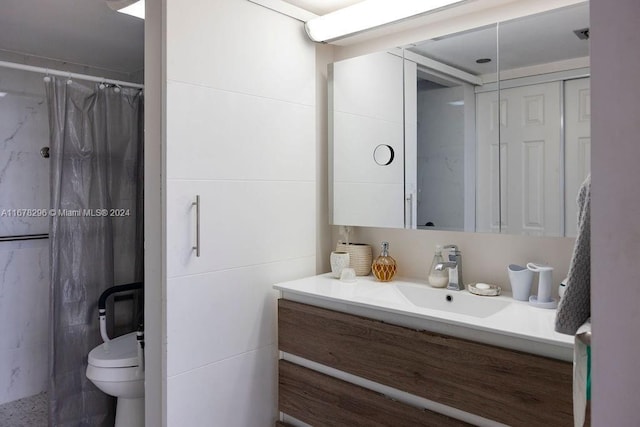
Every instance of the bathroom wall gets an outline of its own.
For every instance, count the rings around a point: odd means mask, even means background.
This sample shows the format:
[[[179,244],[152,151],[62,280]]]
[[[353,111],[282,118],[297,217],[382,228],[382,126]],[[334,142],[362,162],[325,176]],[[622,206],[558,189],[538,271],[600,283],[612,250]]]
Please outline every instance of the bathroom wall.
[[[315,47],[305,36],[302,23],[246,1],[166,1],[166,207],[166,374],[166,425],[272,426],[276,418],[276,293],[271,289],[272,283],[316,274],[316,90]],[[201,197],[201,257],[196,257],[192,249],[195,237],[195,213],[191,205],[197,194]]]
[[[352,242],[368,243],[373,247],[374,257],[379,254],[381,241],[388,241],[390,245],[390,254],[398,262],[398,275],[426,281],[436,245],[457,244],[463,255],[463,278],[465,283],[483,282],[500,285],[506,291],[511,290],[506,269],[509,263],[524,264],[531,261],[548,264],[554,267],[553,276],[553,283],[558,284],[567,276],[574,240],[570,238],[548,238],[482,233],[473,233],[427,230],[416,230],[354,227],[351,238]],[[340,240],[339,227],[333,226],[334,241]]]
[[[48,239],[30,241],[0,242],[0,404],[36,394],[46,390],[48,373],[49,256]],[[19,216],[11,209],[47,209],[49,202],[49,162],[38,154],[41,148],[48,145],[48,120],[42,76],[10,69],[0,68],[0,236],[48,233],[48,217]]]
[[[593,333],[592,426],[640,426],[637,394],[640,387],[640,372],[638,368],[638,357],[640,353],[640,292],[638,266],[640,255],[640,228],[638,224],[640,209],[640,170],[637,165],[640,155],[638,110],[640,63],[640,57],[630,53],[637,51],[640,40],[637,24],[640,20],[640,3],[635,0],[616,1],[614,6],[606,0],[591,0],[591,57],[592,77],[591,81],[592,135],[592,208],[591,237],[592,283],[591,296]]]
[[[144,212],[145,254],[144,261],[145,283],[144,309],[145,335],[145,423],[150,426],[166,426],[166,376],[164,371],[166,326],[165,307],[166,295],[164,261],[166,250],[164,243],[163,224],[165,216],[163,210],[164,165],[163,150],[164,87],[164,73],[165,67],[163,61],[164,38],[163,31],[164,2],[145,2],[145,45],[144,49],[145,61],[144,80],[146,89],[144,119],[145,127],[144,164]]]

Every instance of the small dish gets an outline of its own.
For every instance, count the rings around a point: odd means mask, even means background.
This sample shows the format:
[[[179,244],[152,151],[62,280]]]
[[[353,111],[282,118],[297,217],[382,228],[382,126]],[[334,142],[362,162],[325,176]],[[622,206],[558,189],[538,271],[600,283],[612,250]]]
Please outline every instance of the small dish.
[[[471,293],[476,295],[485,296],[497,296],[501,294],[501,288],[500,286],[482,283],[478,283],[476,284],[467,284],[467,290]]]

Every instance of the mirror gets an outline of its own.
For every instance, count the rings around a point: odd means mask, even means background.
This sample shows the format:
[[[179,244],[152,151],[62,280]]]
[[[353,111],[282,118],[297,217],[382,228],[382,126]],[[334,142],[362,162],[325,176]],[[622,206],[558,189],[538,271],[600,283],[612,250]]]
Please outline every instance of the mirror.
[[[404,49],[405,67],[417,67],[416,79],[407,83],[417,95],[416,101],[408,102],[405,111],[409,121],[416,124],[414,132],[406,134],[405,147],[411,147],[417,161],[413,172],[413,164],[407,164],[407,190],[411,203],[406,206],[414,211],[408,218],[416,220],[407,223],[408,228],[431,228],[456,231],[476,231],[476,204],[482,209],[484,205],[476,202],[476,121],[492,119],[476,107],[476,87],[482,87],[484,81],[494,79],[497,73],[497,24],[486,27],[416,43]],[[496,139],[492,142],[497,143],[497,136],[487,135]]]
[[[500,153],[500,218],[491,218],[491,225],[500,223],[500,232],[541,236],[576,236],[576,197],[580,186],[590,171],[590,104],[589,81],[589,12],[587,2],[579,5],[555,10],[499,24],[499,50],[500,54],[499,79],[500,107],[500,149],[493,148]],[[485,126],[479,125],[478,133],[489,131]]]
[[[330,214],[333,224],[384,227],[427,228],[551,236],[575,235],[575,196],[582,181],[589,172],[590,155],[589,116],[588,3],[572,6],[414,44],[396,50],[371,54],[331,64],[329,71]],[[380,146],[389,147],[383,159],[393,158],[389,163],[378,161]]]

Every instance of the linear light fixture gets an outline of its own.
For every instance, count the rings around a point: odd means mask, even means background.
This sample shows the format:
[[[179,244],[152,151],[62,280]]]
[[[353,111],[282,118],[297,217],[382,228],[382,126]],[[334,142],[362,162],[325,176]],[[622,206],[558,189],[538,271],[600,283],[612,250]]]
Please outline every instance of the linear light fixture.
[[[310,20],[305,23],[306,32],[312,41],[319,42],[326,42],[331,41],[384,25],[420,15],[458,3],[462,3],[467,0],[365,0],[349,6]]]
[[[141,19],[145,19],[145,0],[106,0],[107,4],[110,8],[119,12],[127,14]]]

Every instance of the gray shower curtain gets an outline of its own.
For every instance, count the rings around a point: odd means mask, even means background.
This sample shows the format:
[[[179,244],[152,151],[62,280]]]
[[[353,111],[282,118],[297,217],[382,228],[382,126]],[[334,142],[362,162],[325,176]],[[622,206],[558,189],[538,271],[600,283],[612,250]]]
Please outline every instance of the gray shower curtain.
[[[90,350],[102,342],[99,331],[97,304],[100,294],[109,287],[143,280],[143,196],[142,192],[143,96],[141,90],[97,85],[91,87],[64,79],[51,78],[46,84],[50,129],[51,191],[50,214],[51,311],[50,334],[49,426],[113,426],[114,400],[97,389],[85,376],[87,357]],[[131,303],[131,310],[140,309],[141,297]],[[137,322],[137,313],[131,313],[132,323]]]

